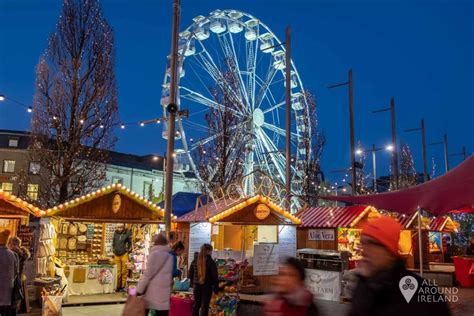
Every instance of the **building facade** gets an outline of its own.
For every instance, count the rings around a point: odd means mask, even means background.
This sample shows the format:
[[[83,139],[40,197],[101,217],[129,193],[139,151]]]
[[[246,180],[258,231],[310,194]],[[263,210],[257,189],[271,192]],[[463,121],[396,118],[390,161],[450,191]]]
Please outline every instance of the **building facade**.
[[[24,196],[32,202],[38,199],[40,189],[41,177],[48,176],[45,170],[41,170],[39,165],[30,159],[28,151],[29,133],[22,131],[0,130],[0,189],[19,196]],[[165,157],[154,155],[141,156],[110,151],[109,158],[106,168],[106,176],[103,182],[104,186],[115,183],[120,183],[136,193],[156,202],[159,201],[164,192],[165,166]],[[174,172],[173,192],[199,192],[198,181],[191,172]]]

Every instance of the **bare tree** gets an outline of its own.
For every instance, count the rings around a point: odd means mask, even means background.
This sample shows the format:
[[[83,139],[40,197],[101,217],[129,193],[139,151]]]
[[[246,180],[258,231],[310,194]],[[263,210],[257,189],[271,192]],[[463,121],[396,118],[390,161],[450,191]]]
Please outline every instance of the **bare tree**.
[[[105,163],[107,159],[107,150],[112,148],[115,142],[113,131],[117,123],[117,113],[118,107],[116,83],[114,68],[114,42],[112,29],[103,16],[98,0],[64,0],[56,31],[51,35],[47,49],[40,59],[37,69],[33,116],[31,124],[32,136],[29,149],[32,160],[38,162],[42,168],[48,171],[41,186],[42,204],[61,203],[77,195],[93,189],[100,185],[105,176]]]
[[[304,128],[303,133],[305,156],[302,166],[296,166],[303,169],[303,181],[302,186],[303,200],[310,205],[315,205],[317,202],[317,196],[319,192],[316,188],[324,181],[321,170],[320,160],[326,140],[324,135],[318,128],[316,97],[308,90],[305,93],[306,101],[308,106],[307,111],[304,116]]]
[[[201,176],[208,187],[201,188],[202,192],[212,191],[218,188],[226,189],[228,185],[232,183],[243,176],[243,166],[246,152],[249,148],[243,139],[248,136],[245,131],[240,125],[245,123],[244,119],[235,114],[240,106],[235,98],[233,91],[239,91],[238,82],[234,71],[230,70],[232,64],[228,60],[226,71],[223,71],[223,82],[217,84],[209,89],[216,103],[221,105],[221,107],[211,109],[205,116],[208,127],[208,136],[213,137],[212,140],[200,146],[194,157]]]

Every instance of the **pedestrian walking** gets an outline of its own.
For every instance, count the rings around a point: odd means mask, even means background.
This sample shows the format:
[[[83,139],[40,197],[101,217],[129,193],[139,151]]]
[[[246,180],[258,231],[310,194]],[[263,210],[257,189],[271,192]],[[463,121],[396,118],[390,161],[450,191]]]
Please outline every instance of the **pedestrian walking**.
[[[439,316],[446,316],[450,315],[449,309],[442,296],[435,287],[416,274],[408,271],[399,254],[398,246],[401,226],[397,221],[390,217],[385,216],[368,222],[364,225],[361,234],[361,252],[362,258],[357,269],[358,282],[353,294],[351,308],[348,316],[418,316],[422,315]]]
[[[15,277],[18,275],[18,259],[15,253],[8,249],[7,244],[8,238],[10,234],[10,230],[5,230],[0,233],[0,285],[0,316],[12,316],[16,315],[16,306],[13,304],[12,299]]]
[[[18,272],[19,274],[19,279],[21,283],[21,288],[23,294],[26,290],[26,277],[23,273],[24,269],[25,261],[30,258],[30,251],[26,248],[21,246],[21,239],[15,236],[9,238],[7,245],[8,248],[17,255],[19,266]],[[24,296],[16,305],[18,312],[26,311],[26,302]]]
[[[264,316],[292,316],[309,315],[314,316],[318,315],[317,308],[313,301],[313,294],[305,287],[305,269],[303,264],[297,258],[288,257],[280,267],[279,274],[272,279],[272,298],[265,303],[264,308]]]
[[[217,294],[219,289],[218,284],[217,266],[211,256],[213,248],[210,244],[202,244],[197,260],[195,260],[197,269],[193,269],[192,264],[189,277],[193,283],[194,301],[192,315],[195,316],[208,316],[210,301],[213,293]],[[197,279],[195,274],[197,271]],[[192,281],[194,280],[198,283]]]
[[[169,253],[172,255],[173,259],[173,278],[177,277],[181,277],[182,273],[180,269],[179,268],[178,261],[178,257],[182,255],[184,253],[185,247],[182,241],[177,241],[172,247],[172,251]]]
[[[154,246],[151,248],[145,273],[143,277],[139,282],[137,288],[137,294],[142,296],[145,302],[146,316],[150,310],[155,310],[155,316],[168,316],[170,305],[170,300],[172,285],[173,258],[170,254],[171,249],[168,246],[168,242],[167,237],[161,233],[154,237]]]

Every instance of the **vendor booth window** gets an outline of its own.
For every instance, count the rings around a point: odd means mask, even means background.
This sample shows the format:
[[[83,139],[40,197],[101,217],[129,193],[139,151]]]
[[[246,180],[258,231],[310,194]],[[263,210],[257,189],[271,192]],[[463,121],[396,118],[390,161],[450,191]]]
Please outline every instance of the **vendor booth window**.
[[[4,160],[3,163],[3,172],[6,173],[13,173],[15,170],[15,160]]]
[[[13,189],[13,183],[5,182],[4,181],[1,185],[1,189],[5,192],[7,192],[12,193]]]
[[[35,175],[39,174],[40,170],[40,164],[36,162],[30,162],[29,165],[29,173],[33,175]]]
[[[278,243],[278,226],[268,225],[260,225],[259,227],[258,225],[257,236],[257,241],[260,243]]]
[[[37,200],[38,198],[39,185],[37,184],[28,184],[27,193],[28,198],[32,200]]]

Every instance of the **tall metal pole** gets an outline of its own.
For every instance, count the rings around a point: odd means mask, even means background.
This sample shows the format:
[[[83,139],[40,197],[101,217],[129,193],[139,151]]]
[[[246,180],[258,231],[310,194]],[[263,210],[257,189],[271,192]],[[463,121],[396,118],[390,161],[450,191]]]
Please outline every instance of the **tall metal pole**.
[[[463,156],[463,160],[466,160],[467,156],[466,150],[466,146],[464,144],[463,147],[462,154]]]
[[[418,243],[419,255],[420,273],[421,278],[423,275],[423,257],[422,248],[423,250],[422,243],[422,232],[421,210],[418,206],[418,213],[417,217],[418,227]]]
[[[376,148],[375,144],[373,144],[372,151],[373,169],[373,184],[374,192],[377,192],[377,183],[376,166]]]
[[[423,164],[424,176],[424,182],[427,182],[428,180],[427,160],[426,155],[426,151],[425,134],[425,130],[424,119],[422,119],[421,122],[421,129],[422,147]]]
[[[174,0],[173,5],[173,12],[172,35],[171,45],[170,94],[170,103],[167,109],[169,113],[168,120],[168,138],[166,158],[166,171],[165,204],[165,229],[167,234],[171,235],[171,224],[173,180],[173,171],[174,159],[173,159],[175,135],[175,126],[176,112],[178,111],[177,102],[178,76],[177,72],[178,56],[178,40],[179,28],[180,6],[180,0]]]
[[[286,116],[285,120],[286,132],[286,182],[287,200],[286,202],[288,211],[291,210],[291,148],[291,30],[290,26],[287,26],[286,31],[285,54],[285,61],[286,65],[285,70],[286,93],[285,97],[286,105]]]
[[[392,147],[393,145],[392,160],[393,168],[395,184],[395,188],[398,189],[399,187],[399,175],[398,154],[398,147],[396,133],[396,120],[395,103],[394,96],[393,98],[392,96],[390,105],[391,113],[392,135]]]
[[[356,195],[357,193],[356,177],[355,158],[355,146],[354,123],[354,116],[353,93],[353,87],[352,72],[351,68],[348,72],[348,85],[349,103],[350,125],[350,143],[351,157],[352,179],[352,195]]]
[[[444,148],[445,167],[445,169],[446,174],[449,170],[449,163],[448,156],[449,158],[448,147],[448,139],[447,134],[444,134],[443,138]]]

